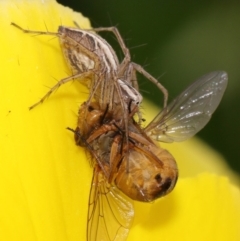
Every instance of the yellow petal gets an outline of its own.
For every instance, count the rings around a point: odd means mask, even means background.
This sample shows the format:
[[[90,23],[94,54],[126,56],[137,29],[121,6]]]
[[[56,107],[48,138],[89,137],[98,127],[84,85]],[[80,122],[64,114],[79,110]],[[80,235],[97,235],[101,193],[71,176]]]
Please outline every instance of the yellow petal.
[[[84,149],[77,147],[74,142],[72,134],[64,128],[76,126],[77,113],[79,105],[87,99],[88,90],[77,82],[70,83],[63,86],[44,103],[31,111],[27,109],[42,97],[48,90],[45,86],[51,87],[59,80],[71,74],[64,61],[57,38],[50,36],[33,36],[23,33],[9,24],[13,21],[24,28],[36,30],[56,32],[59,25],[73,26],[74,20],[83,28],[90,28],[89,21],[80,14],[58,4],[54,0],[24,1],[5,0],[0,2],[1,50],[0,59],[1,67],[0,76],[1,86],[0,91],[1,100],[0,111],[1,115],[0,136],[1,153],[0,164],[0,240],[8,241],[19,240],[44,241],[49,240],[66,241],[85,240],[86,232],[87,205],[92,173]],[[232,233],[233,237],[237,237],[239,222],[239,190],[234,187],[224,178],[207,174],[202,176],[185,179],[180,179],[175,190],[167,197],[152,204],[144,204],[136,203],[136,218],[128,240],[167,240],[186,239],[188,232],[193,236],[196,230],[203,230],[202,234],[209,232],[210,237],[226,237],[222,233],[226,234]],[[202,155],[203,160],[208,159],[208,149],[204,147]],[[186,143],[184,154],[187,160],[190,145]],[[217,226],[209,229],[211,219]],[[224,221],[227,231],[222,226]],[[190,240],[197,240],[196,236]],[[190,160],[194,159],[193,153]],[[214,211],[210,217],[210,211]]]

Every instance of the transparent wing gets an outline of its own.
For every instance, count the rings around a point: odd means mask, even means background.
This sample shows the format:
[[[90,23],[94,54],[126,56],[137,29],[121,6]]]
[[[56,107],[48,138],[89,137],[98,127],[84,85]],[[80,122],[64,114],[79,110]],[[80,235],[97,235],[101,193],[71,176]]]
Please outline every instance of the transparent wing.
[[[222,71],[215,71],[203,76],[192,84],[175,99],[165,108],[161,111],[145,129],[145,130],[152,138],[158,140],[156,141],[171,142],[175,141],[177,142],[185,140],[191,137],[204,127],[210,119],[212,114],[216,109],[220,102],[227,86],[228,78],[227,73]]]
[[[97,166],[94,171],[94,175],[93,177],[89,200],[88,220],[87,231],[87,241],[122,241],[126,240],[131,225],[133,220],[134,214],[133,205],[131,201],[115,187],[109,184],[102,173],[101,169]]]

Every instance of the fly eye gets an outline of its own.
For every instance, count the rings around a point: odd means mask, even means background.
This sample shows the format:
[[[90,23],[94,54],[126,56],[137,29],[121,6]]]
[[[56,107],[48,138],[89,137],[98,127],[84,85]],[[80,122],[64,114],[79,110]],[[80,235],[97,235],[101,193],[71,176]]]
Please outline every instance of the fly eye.
[[[172,183],[172,179],[171,178],[167,178],[161,186],[162,192],[165,192],[166,193],[170,187]]]
[[[162,179],[161,175],[159,173],[155,176],[155,181],[156,179],[157,183],[161,183]]]

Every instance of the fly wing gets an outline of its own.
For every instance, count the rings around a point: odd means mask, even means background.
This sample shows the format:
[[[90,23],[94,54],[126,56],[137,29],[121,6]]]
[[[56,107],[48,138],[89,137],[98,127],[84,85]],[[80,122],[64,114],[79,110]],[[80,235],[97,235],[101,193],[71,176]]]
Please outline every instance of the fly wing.
[[[178,142],[183,141],[193,136],[205,126],[218,106],[221,100],[227,86],[228,78],[227,73],[222,71],[216,71],[203,76],[192,84],[175,99],[165,108],[161,111],[145,129],[149,136],[158,141],[167,142]]]
[[[131,201],[115,187],[109,184],[105,178],[100,168],[96,167],[94,173],[90,194],[89,201],[88,219],[87,230],[87,241],[122,241],[126,240],[131,225],[133,220],[134,214],[133,205]]]

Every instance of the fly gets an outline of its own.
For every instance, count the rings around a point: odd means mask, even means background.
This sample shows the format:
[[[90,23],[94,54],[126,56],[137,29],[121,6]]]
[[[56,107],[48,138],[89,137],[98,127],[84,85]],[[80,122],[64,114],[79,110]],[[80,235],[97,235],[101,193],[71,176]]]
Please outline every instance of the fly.
[[[76,144],[87,148],[92,155],[93,159],[94,173],[90,192],[88,212],[87,237],[87,241],[96,241],[105,240],[107,241],[126,240],[134,215],[133,200],[145,202],[149,202],[161,197],[171,192],[175,186],[178,176],[178,169],[174,157],[166,150],[155,144],[153,140],[165,142],[183,141],[193,136],[205,126],[210,119],[220,102],[227,86],[228,78],[227,73],[220,71],[207,74],[193,83],[168,105],[143,129],[129,114],[128,123],[128,142],[125,140],[124,129],[121,122],[115,117],[115,111],[102,111],[98,103],[92,102],[89,107],[86,103],[81,106],[76,130],[68,128],[74,132]],[[82,118],[83,115],[86,119]]]

